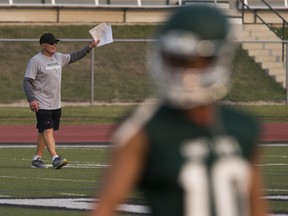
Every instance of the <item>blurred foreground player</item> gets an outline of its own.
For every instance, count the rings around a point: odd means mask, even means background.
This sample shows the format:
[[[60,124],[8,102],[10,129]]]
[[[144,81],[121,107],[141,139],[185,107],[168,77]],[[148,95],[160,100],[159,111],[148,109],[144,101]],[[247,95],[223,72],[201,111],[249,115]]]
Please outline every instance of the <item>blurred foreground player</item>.
[[[258,122],[251,116],[215,103],[227,94],[229,81],[230,67],[234,50],[231,36],[232,30],[224,15],[216,9],[204,6],[178,7],[165,25],[160,29],[148,57],[151,75],[159,89],[159,100],[154,104],[140,107],[118,130],[114,137],[115,151],[99,199],[91,216],[108,216],[115,215],[115,207],[129,196],[133,189],[137,188],[141,190],[147,200],[151,210],[151,215],[159,216],[263,216],[267,213],[265,202],[261,197],[261,190],[262,186],[259,168],[255,165],[258,161],[257,154],[257,143],[260,130]]]

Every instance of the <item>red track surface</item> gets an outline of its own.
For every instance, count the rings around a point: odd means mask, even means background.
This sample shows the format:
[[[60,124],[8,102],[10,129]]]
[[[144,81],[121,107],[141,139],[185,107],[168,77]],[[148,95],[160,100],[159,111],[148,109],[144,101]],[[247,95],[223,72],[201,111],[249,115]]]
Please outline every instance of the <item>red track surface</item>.
[[[55,138],[57,143],[101,143],[110,141],[110,136],[113,131],[115,127],[114,125],[62,125],[59,131],[55,131]],[[9,143],[36,143],[37,135],[37,131],[34,125],[0,125],[0,143],[6,144]],[[275,123],[271,124],[263,124],[263,127],[261,139],[262,142],[288,142],[288,124],[282,124]]]
[[[110,136],[115,126],[111,125],[61,125],[60,130],[54,132],[55,139],[57,143],[94,143],[109,142]],[[36,143],[37,135],[38,132],[34,125],[0,125],[0,143]]]

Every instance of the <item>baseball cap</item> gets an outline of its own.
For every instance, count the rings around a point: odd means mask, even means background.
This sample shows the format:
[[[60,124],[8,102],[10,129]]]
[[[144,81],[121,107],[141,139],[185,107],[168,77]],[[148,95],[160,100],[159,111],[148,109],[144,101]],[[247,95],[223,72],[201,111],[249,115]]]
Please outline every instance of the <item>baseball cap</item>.
[[[52,43],[60,41],[60,40],[55,38],[55,36],[51,33],[44,33],[40,38],[39,42],[40,44],[47,43]]]

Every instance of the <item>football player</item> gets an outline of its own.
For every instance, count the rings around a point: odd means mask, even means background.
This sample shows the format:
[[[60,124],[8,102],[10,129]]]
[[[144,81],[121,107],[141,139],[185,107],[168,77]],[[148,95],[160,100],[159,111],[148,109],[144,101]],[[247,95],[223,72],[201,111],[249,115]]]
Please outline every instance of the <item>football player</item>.
[[[147,58],[150,73],[158,88],[158,99],[155,103],[143,105],[129,118],[122,125],[115,134],[114,139],[115,148],[110,167],[101,190],[99,203],[90,215],[97,216],[109,216],[114,215],[116,206],[127,198],[131,192],[137,188],[141,190],[147,201],[152,215],[158,216],[263,216],[267,214],[265,201],[261,197],[262,184],[260,170],[256,165],[258,160],[257,147],[260,130],[259,123],[254,117],[218,103],[229,91],[230,66],[233,58],[234,48],[232,29],[228,21],[221,11],[215,8],[202,6],[193,6],[178,7],[167,21],[159,30],[156,36],[156,41],[152,46]]]

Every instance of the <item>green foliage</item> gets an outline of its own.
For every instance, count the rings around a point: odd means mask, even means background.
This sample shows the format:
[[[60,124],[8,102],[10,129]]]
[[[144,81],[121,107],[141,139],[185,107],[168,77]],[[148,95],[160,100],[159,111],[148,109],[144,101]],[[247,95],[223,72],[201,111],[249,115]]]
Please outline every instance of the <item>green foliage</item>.
[[[284,28],[284,34],[283,32],[283,28],[281,27],[279,27],[279,25],[274,27],[275,30],[277,35],[281,37],[284,36],[284,38],[282,39],[287,40],[288,38],[288,30],[287,25],[286,23],[286,28]]]

